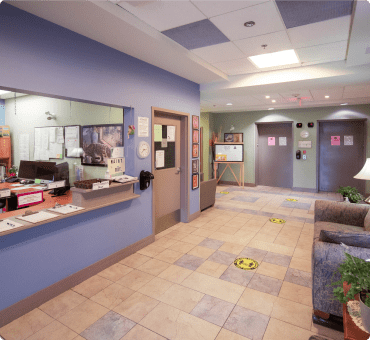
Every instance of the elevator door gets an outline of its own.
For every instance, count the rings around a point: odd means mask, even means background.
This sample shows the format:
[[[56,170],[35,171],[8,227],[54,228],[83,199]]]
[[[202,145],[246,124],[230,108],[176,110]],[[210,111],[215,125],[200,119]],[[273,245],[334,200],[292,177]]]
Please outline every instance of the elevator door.
[[[276,124],[257,124],[258,138],[258,144],[257,148],[258,152],[258,172],[257,176],[259,185],[271,186],[276,187],[292,188],[293,182],[293,151],[292,128],[292,123],[280,123]]]
[[[341,121],[319,122],[319,191],[334,192],[341,186],[349,186],[356,187],[360,192],[364,194],[365,185],[365,181],[352,178],[362,169],[365,162],[365,121],[360,120],[356,121]]]

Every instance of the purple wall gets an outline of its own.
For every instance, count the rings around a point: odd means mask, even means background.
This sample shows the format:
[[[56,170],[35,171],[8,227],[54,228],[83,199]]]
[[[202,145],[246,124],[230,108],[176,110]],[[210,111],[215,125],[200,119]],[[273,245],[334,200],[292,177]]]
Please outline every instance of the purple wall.
[[[125,130],[128,124],[137,124],[137,117],[151,117],[151,106],[186,112],[192,115],[200,115],[200,98],[199,85],[139,60],[2,2],[0,6],[0,86],[16,89],[122,106],[132,106],[135,110],[125,110]],[[142,193],[136,185],[135,192],[141,194],[140,199],[119,204],[72,218],[1,237],[0,242],[0,269],[1,275],[0,310],[42,289],[151,234],[152,204],[152,193],[151,188]],[[150,157],[141,161],[136,155],[136,146],[142,139],[150,143],[151,138],[136,138],[125,139],[126,169],[127,174],[138,176],[141,170],[152,170]],[[199,190],[192,191],[190,186],[190,215],[199,210]]]

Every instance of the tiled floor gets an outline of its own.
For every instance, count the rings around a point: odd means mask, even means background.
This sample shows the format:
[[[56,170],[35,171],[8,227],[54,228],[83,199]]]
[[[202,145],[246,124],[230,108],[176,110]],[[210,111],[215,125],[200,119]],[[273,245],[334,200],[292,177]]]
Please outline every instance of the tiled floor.
[[[311,271],[311,250],[313,230],[313,212],[315,199],[338,200],[337,194],[320,194],[292,192],[286,189],[265,187],[248,188],[228,187],[218,187],[216,206],[203,212],[200,217],[188,224],[180,223],[156,236],[154,243],[55,298],[0,329],[0,335],[7,340],[121,340],[214,340],[282,340],[307,340],[311,335],[321,334],[333,340],[343,339],[343,334],[312,324]],[[235,267],[232,262],[238,257],[251,257],[259,262],[259,267],[252,271],[244,271]],[[285,224],[275,224],[268,221],[271,216],[287,220]],[[297,198],[298,202],[287,202],[286,198]],[[221,191],[230,193],[221,195]]]

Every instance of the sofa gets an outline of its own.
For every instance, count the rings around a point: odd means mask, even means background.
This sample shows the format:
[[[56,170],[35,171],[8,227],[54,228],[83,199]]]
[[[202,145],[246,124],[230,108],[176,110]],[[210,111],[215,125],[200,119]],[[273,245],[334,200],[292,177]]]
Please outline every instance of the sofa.
[[[217,183],[217,179],[213,179],[206,181],[202,181],[200,184],[200,209],[201,211],[205,209],[214,205],[215,203],[216,191]]]
[[[334,287],[329,284],[340,280],[340,274],[336,271],[345,258],[345,252],[362,259],[370,259],[370,220],[369,205],[317,200],[315,203],[315,211],[313,244],[312,253],[312,292],[314,316],[323,319],[329,319],[330,316],[343,317],[342,304],[333,298],[332,292]]]

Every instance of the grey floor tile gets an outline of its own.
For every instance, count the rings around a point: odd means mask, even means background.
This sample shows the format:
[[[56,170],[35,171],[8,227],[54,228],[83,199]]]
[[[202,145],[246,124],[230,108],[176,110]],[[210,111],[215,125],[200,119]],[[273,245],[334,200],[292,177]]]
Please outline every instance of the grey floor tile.
[[[186,254],[184,255],[173,264],[179,266],[192,270],[196,270],[204,261],[205,263],[205,259],[194,256],[192,255]]]
[[[208,295],[205,295],[192,311],[190,314],[217,325],[222,327],[232,311],[235,306],[234,304],[230,303]]]
[[[238,196],[230,199],[233,200],[243,202],[249,202],[253,203],[255,202],[260,198],[258,197],[242,196]]]
[[[232,265],[221,275],[220,279],[240,285],[246,287],[255,273],[255,270],[245,270],[235,267]]]
[[[243,251],[238,255],[238,259],[240,257],[250,258],[258,262],[261,262],[264,258],[267,253],[267,251],[249,247],[245,247]]]
[[[211,261],[230,266],[234,261],[236,257],[236,255],[234,254],[221,251],[216,251],[206,260]]]
[[[296,202],[296,206],[295,207],[296,209],[309,210],[311,206],[311,203],[304,203]]]
[[[284,201],[281,205],[281,207],[291,208],[295,208],[296,202],[286,201]]]
[[[134,327],[136,323],[110,310],[109,312],[81,333],[81,336],[88,340],[119,340]]]
[[[314,219],[305,219],[305,223],[312,223],[313,224],[314,223]]]
[[[215,203],[214,207],[221,210],[225,210],[237,212],[242,212],[243,210],[242,208],[238,208],[230,207],[230,205],[226,204],[225,205],[221,203],[219,202],[221,201],[219,201]]]
[[[216,198],[220,198],[224,196],[225,196],[225,194],[217,193],[216,194]]]
[[[247,287],[253,289],[266,293],[276,296],[278,296],[279,293],[282,285],[282,281],[278,279],[262,275],[255,273],[252,278]]]
[[[289,217],[289,215],[282,214],[278,214],[277,213],[273,214],[272,218],[276,218],[285,220],[286,221]]]
[[[207,238],[201,242],[201,243],[197,245],[200,246],[212,249],[216,249],[216,250],[221,247],[224,243],[225,242],[209,238]]]
[[[288,269],[284,280],[289,282],[307,287],[312,288],[312,277],[311,273],[305,272],[297,269],[289,268]]]
[[[264,256],[263,262],[267,262],[273,264],[283,266],[288,268],[292,257],[290,256],[279,254],[271,252],[268,252],[265,257]]]
[[[245,209],[241,212],[248,214],[263,216],[271,217],[273,215],[272,213],[264,212],[257,210]]]
[[[306,218],[300,217],[292,216],[288,215],[290,216],[286,216],[286,220],[289,221],[305,222]]]
[[[227,320],[224,326],[224,328],[231,331],[236,333],[249,339],[258,340],[262,339],[268,324],[270,318],[267,316],[245,308],[238,306],[236,306]]]

